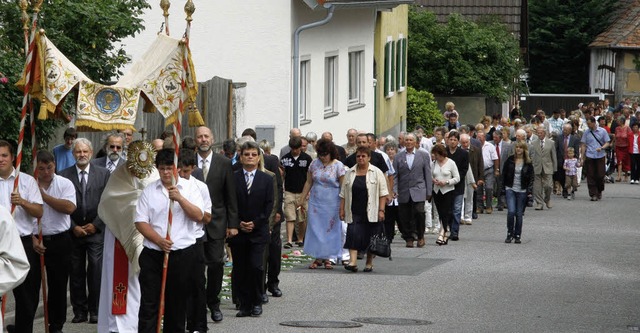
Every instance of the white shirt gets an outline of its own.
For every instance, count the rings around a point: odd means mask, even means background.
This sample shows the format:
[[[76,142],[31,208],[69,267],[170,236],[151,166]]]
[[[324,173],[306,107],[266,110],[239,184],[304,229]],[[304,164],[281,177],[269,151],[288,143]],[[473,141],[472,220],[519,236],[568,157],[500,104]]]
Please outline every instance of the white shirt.
[[[493,167],[494,165],[493,161],[498,160],[497,152],[495,146],[487,141],[486,140],[482,147],[482,152],[484,164],[484,169],[487,169]]]
[[[137,204],[135,223],[148,223],[160,236],[165,237],[167,233],[168,215],[170,202],[167,190],[162,183],[161,178],[155,182],[150,184],[143,191]],[[179,203],[174,202],[172,211],[173,215],[170,237],[173,242],[171,251],[183,249],[195,244],[196,238],[196,232],[195,228],[196,222],[188,218]],[[177,186],[182,196],[186,198],[189,202],[200,208],[202,217],[204,204],[199,189],[186,179],[179,177],[178,179]],[[162,250],[154,243],[145,238],[143,242],[144,247],[160,251]]]
[[[43,215],[41,219],[42,231],[43,235],[55,235],[69,230],[71,226],[70,215],[57,211],[47,204],[45,203],[43,207]],[[68,179],[62,176],[54,175],[50,185],[48,189],[44,189],[45,193],[55,198],[69,201],[76,205],[76,192],[73,183]]]
[[[189,181],[193,182],[200,192],[204,204],[203,209],[205,213],[211,213],[212,209],[212,202],[209,190],[207,185],[203,182],[199,180],[194,177],[189,177]],[[205,224],[198,222],[196,222],[194,227],[196,231],[196,238],[200,238],[200,237],[204,236],[204,230]]]
[[[200,154],[196,154],[197,156],[197,162],[198,162],[197,166],[202,169],[203,167],[203,161],[206,161],[206,164],[210,171],[211,169],[211,163],[213,151],[212,153],[211,150],[207,156],[208,157],[202,158]]]
[[[43,204],[43,201],[36,180],[31,176],[20,171],[18,190],[22,198],[31,203]],[[15,206],[14,219],[19,233],[21,237],[36,234],[38,234],[37,219],[29,214],[20,206]],[[14,168],[10,176],[6,179],[0,178],[0,204],[8,210],[11,211],[11,194],[13,191],[14,182],[18,171]]]
[[[406,161],[409,168],[410,169],[412,169],[412,167],[415,157],[415,149],[411,151],[412,152],[406,151]]]
[[[87,173],[84,176],[86,177],[85,180],[88,184],[88,178],[90,170],[91,164],[92,163],[88,163],[84,170],[81,170],[76,163],[76,171],[78,176],[78,180],[81,185],[82,181],[82,176],[81,172],[83,171]]]
[[[11,212],[0,205],[0,295],[4,295],[17,286],[21,284],[26,277],[30,267],[22,244],[10,213]],[[2,316],[0,316],[0,333],[2,332],[4,326]]]
[[[632,150],[632,154],[636,154],[640,153],[638,143],[638,135],[640,134],[634,134],[633,137],[633,143]]]
[[[444,186],[440,186],[433,184],[433,189],[434,193],[440,193],[444,194],[455,189],[455,186],[461,179],[457,166],[452,159],[448,158],[444,165],[440,166],[437,160],[434,160],[432,166],[432,176],[434,180],[444,180],[448,183]]]

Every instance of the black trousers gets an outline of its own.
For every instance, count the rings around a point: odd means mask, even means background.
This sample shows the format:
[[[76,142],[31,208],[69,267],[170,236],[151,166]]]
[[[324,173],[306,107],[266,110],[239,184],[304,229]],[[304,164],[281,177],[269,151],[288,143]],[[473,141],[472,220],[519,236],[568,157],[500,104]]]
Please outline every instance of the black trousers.
[[[630,179],[632,180],[636,180],[636,181],[640,180],[640,154],[630,154],[631,166],[631,174]]]
[[[181,250],[171,251],[169,255],[165,293],[164,321],[163,328],[163,333],[185,333],[186,306],[187,296],[190,291],[189,285],[196,255],[196,246],[191,246]],[[164,257],[164,252],[151,249],[145,247],[140,255],[139,262],[141,268],[139,278],[141,293],[138,327],[138,333],[155,333],[157,329],[157,323],[159,312],[160,296]]]
[[[439,215],[442,225],[442,227],[446,232],[451,230],[451,228],[453,221],[454,200],[456,196],[455,191],[450,191],[446,193],[436,192],[433,197],[435,205]]]
[[[220,302],[219,295],[221,291],[224,271],[224,253],[225,239],[212,239],[207,236],[206,242],[204,242],[204,251],[207,270],[206,299],[207,305],[209,309],[213,309],[219,307]]]
[[[425,227],[425,218],[424,201],[414,202],[410,199],[408,203],[399,203],[399,218],[398,222],[399,228],[402,234],[402,238],[407,241],[419,239],[424,239]]]
[[[282,250],[281,231],[281,227],[282,223],[277,223],[273,228],[271,235],[270,241],[267,247],[267,257],[265,269],[266,273],[266,289],[274,288],[279,286],[279,275],[281,271],[281,254]]]
[[[240,309],[246,311],[250,311],[253,306],[262,305],[262,291],[264,287],[263,269],[264,271],[263,260],[266,243],[253,243],[247,235],[239,234],[230,240],[230,245],[233,255],[234,262],[233,263],[232,280],[234,293],[240,303]]]
[[[67,318],[67,288],[71,266],[71,254],[72,250],[71,235],[67,232],[63,232],[55,235],[43,236],[43,244],[46,248],[45,255],[45,263],[47,286],[49,321],[50,331],[61,330]]]
[[[103,241],[98,241],[94,240],[88,241],[83,238],[77,238],[71,235],[72,241],[71,266],[70,277],[70,299],[73,309],[73,314],[86,316],[88,313],[98,315],[98,310],[103,252]]]
[[[604,191],[605,171],[605,158],[596,159],[592,159],[587,157],[585,160],[585,164],[588,187],[589,195],[590,197],[595,196],[599,196]]]
[[[13,290],[15,302],[15,332],[24,332],[28,333],[33,332],[33,323],[39,300],[39,293],[41,280],[40,257],[33,249],[31,236],[20,237],[30,266],[29,271],[24,282]],[[66,307],[63,309],[66,311]]]
[[[206,287],[205,266],[204,243],[205,236],[204,236],[196,240],[196,244],[194,246],[194,257],[192,274],[188,274],[190,279],[188,283],[189,289],[190,289],[186,304],[187,312],[187,330],[205,332],[207,331],[207,306]]]
[[[395,232],[395,225],[398,218],[398,206],[391,206],[387,205],[385,208],[385,220],[384,222],[385,234],[390,243],[393,240]]]

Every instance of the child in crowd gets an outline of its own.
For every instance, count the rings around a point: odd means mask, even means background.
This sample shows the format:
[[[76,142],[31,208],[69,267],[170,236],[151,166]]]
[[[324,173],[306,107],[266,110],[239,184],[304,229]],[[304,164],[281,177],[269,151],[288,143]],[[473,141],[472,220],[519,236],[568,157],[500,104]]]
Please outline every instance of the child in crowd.
[[[573,147],[569,147],[567,150],[567,157],[564,161],[563,167],[565,171],[565,186],[566,192],[571,194],[566,198],[569,200],[575,199],[575,192],[578,186],[577,177],[577,168],[579,165],[577,158],[575,156],[575,151]]]

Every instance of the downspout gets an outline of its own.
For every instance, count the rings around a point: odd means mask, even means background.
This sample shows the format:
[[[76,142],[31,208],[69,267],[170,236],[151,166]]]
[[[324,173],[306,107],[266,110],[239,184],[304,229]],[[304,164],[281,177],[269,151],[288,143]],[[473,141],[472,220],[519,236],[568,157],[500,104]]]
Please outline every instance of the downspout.
[[[294,62],[293,77],[293,128],[299,128],[299,82],[300,78],[299,47],[300,33],[305,30],[321,26],[329,22],[332,18],[335,7],[333,5],[329,4],[327,16],[322,20],[304,25],[297,28],[294,34],[294,39],[293,62]]]

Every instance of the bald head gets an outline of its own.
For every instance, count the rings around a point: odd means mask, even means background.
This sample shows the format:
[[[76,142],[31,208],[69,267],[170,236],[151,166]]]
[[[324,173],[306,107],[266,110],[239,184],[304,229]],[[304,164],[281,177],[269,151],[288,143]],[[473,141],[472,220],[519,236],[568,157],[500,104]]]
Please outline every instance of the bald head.
[[[293,137],[301,137],[302,135],[300,129],[296,128],[292,128],[290,131],[290,135],[289,133],[290,138]]]
[[[328,132],[323,132],[321,136],[322,139],[327,139],[325,140],[333,141],[333,138],[332,133],[327,131]]]

